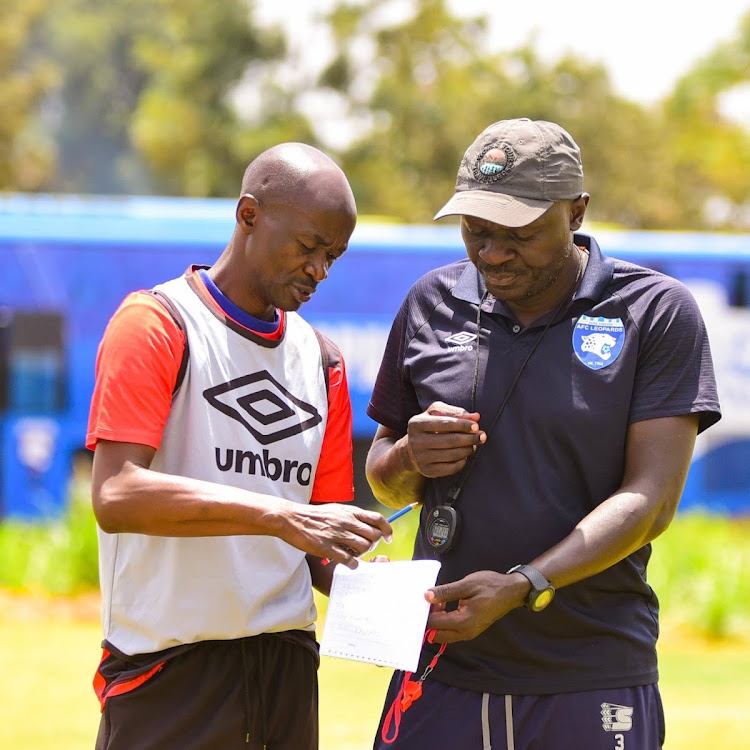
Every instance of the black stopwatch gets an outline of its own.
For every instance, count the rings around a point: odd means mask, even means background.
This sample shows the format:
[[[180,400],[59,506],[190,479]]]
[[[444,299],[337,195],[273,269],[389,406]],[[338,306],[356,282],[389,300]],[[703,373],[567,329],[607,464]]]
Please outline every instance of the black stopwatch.
[[[440,505],[430,511],[425,525],[425,536],[429,544],[438,554],[442,554],[449,550],[456,543],[460,530],[460,516],[454,507],[447,505]]]

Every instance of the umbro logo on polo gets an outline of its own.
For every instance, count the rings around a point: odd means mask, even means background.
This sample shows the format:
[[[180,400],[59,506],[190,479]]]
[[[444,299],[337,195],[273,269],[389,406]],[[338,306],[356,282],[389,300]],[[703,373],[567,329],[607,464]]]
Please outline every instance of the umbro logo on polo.
[[[461,331],[450,336],[445,339],[445,343],[449,344],[448,351],[472,351],[474,347],[472,344],[477,338],[477,334]]]
[[[323,420],[315,407],[297,398],[288,391],[265,370],[264,370],[206,389],[202,394],[212,407],[242,424],[256,439],[261,445],[268,445],[285,439],[314,427]]]

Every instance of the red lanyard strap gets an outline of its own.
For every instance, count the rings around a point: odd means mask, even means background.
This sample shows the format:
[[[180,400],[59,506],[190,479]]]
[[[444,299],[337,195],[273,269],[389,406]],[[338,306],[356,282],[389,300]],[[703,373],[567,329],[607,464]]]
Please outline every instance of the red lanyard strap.
[[[433,671],[440,657],[445,650],[447,644],[443,643],[417,681],[411,680],[413,672],[406,672],[400,688],[384,720],[381,734],[383,741],[387,744],[392,744],[398,736],[401,722],[401,716],[422,694],[422,685],[427,676]],[[424,642],[433,643],[437,630],[431,629],[425,632]],[[392,720],[394,725],[394,733],[392,737],[387,737]]]

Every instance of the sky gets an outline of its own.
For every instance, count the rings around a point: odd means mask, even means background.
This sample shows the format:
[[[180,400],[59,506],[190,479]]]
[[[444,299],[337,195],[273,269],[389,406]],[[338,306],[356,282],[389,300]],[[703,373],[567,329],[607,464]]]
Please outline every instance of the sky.
[[[676,80],[720,42],[733,38],[743,13],[750,12],[750,0],[710,0],[706,3],[671,0],[632,0],[616,3],[605,0],[575,0],[571,2],[556,0],[530,0],[526,2],[503,0],[447,0],[455,15],[486,15],[490,20],[489,42],[496,51],[513,49],[534,38],[534,47],[545,59],[554,60],[569,51],[604,64],[609,71],[615,90],[627,98],[646,104],[654,102],[669,92]],[[254,0],[259,19],[285,24],[295,42],[313,62],[323,54],[327,44],[313,30],[310,20],[316,12],[328,10],[335,0]],[[412,3],[408,0],[383,0],[383,7],[397,18],[407,13]],[[750,123],[750,86],[738,103],[729,105],[746,114]]]

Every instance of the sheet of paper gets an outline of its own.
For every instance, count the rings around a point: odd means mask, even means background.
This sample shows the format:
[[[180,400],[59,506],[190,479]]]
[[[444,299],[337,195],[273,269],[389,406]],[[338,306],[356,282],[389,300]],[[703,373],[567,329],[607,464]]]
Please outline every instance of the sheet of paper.
[[[441,563],[434,560],[420,560],[383,563],[360,563],[355,571],[339,564],[335,570],[321,644],[320,654],[371,663],[414,672],[417,668],[430,606],[424,598],[424,592],[435,584]]]

